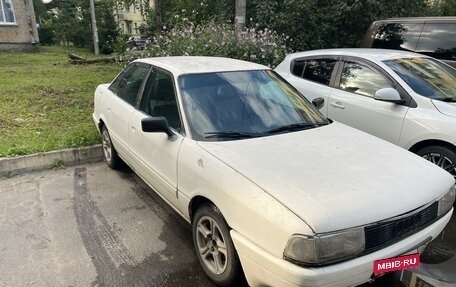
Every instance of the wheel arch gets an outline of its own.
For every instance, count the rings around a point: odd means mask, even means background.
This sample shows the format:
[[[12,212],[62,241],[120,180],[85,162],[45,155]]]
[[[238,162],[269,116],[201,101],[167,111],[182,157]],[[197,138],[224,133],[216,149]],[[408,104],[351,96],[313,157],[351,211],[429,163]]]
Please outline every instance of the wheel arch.
[[[441,140],[434,139],[430,139],[428,140],[424,140],[414,144],[409,150],[410,151],[414,153],[415,153],[421,149],[430,146],[440,146],[448,148],[456,152],[456,146],[448,142]]]
[[[103,127],[104,125],[105,127],[105,124],[102,118],[100,118],[99,121],[98,125],[100,133]]]
[[[215,206],[216,206],[213,201],[204,196],[199,195],[192,198],[189,204],[188,209],[190,221],[191,223],[193,220],[193,218],[197,210],[201,205],[206,204],[212,204]]]

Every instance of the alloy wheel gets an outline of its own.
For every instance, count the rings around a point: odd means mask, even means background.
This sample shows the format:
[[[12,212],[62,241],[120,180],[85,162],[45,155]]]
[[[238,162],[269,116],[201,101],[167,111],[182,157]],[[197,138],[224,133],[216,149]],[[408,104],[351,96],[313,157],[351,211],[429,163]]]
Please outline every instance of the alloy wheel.
[[[456,168],[455,163],[450,160],[449,158],[444,155],[439,153],[432,152],[430,153],[424,154],[422,157],[427,160],[435,164],[448,172],[456,179]]]
[[[105,128],[102,133],[102,143],[103,151],[105,159],[108,163],[111,161],[112,155],[112,146],[108,132]]]
[[[197,248],[202,260],[206,266],[212,273],[217,274],[222,274],[226,270],[227,266],[227,251],[226,247],[225,240],[222,234],[219,226],[212,218],[207,216],[202,216],[197,224],[197,234],[196,238]]]

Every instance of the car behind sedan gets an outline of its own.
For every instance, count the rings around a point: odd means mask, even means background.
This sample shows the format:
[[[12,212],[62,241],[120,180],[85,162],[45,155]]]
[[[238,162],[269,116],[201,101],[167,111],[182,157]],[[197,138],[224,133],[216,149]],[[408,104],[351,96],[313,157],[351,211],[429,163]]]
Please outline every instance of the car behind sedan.
[[[434,165],[391,144],[339,123],[328,120],[292,87],[266,66],[231,59],[211,57],[168,57],[135,60],[109,84],[100,85],[95,92],[93,119],[102,136],[105,159],[110,167],[117,168],[125,162],[191,225],[196,255],[205,273],[218,285],[235,286],[244,274],[250,286],[353,286],[373,279],[373,266],[375,260],[416,252],[439,234],[450,219],[455,195],[453,178]]]
[[[456,180],[456,70],[444,63],[432,58],[419,54],[394,50],[372,49],[329,49],[290,54],[275,70],[294,86],[307,98],[312,101],[320,97],[326,104],[320,110],[325,116],[364,131],[405,148],[436,164],[451,174]]]

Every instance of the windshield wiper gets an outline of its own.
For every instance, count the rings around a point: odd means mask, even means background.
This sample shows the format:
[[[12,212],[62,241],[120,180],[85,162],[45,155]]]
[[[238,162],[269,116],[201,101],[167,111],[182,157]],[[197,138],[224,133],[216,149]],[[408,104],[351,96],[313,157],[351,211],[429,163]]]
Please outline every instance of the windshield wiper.
[[[229,131],[227,132],[206,132],[205,135],[206,135],[205,138],[251,138],[263,136],[264,135],[260,134],[244,132]]]
[[[308,123],[294,123],[296,124],[291,124],[283,126],[273,129],[270,130],[266,133],[277,133],[285,131],[295,131],[314,128],[321,126],[327,125],[327,123],[316,123],[312,124]]]

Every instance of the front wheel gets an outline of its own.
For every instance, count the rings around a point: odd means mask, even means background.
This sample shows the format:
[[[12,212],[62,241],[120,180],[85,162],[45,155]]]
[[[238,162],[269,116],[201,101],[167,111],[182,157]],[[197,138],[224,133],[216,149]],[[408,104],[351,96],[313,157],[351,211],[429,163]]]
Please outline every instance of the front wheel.
[[[417,151],[417,154],[429,161],[435,164],[448,172],[456,179],[456,153],[452,150],[446,147],[440,146],[428,146]]]
[[[211,279],[219,286],[233,286],[241,280],[243,275],[239,260],[229,233],[229,228],[217,207],[211,204],[204,204],[196,212],[193,221],[192,230],[194,245],[198,260],[206,274]]]

